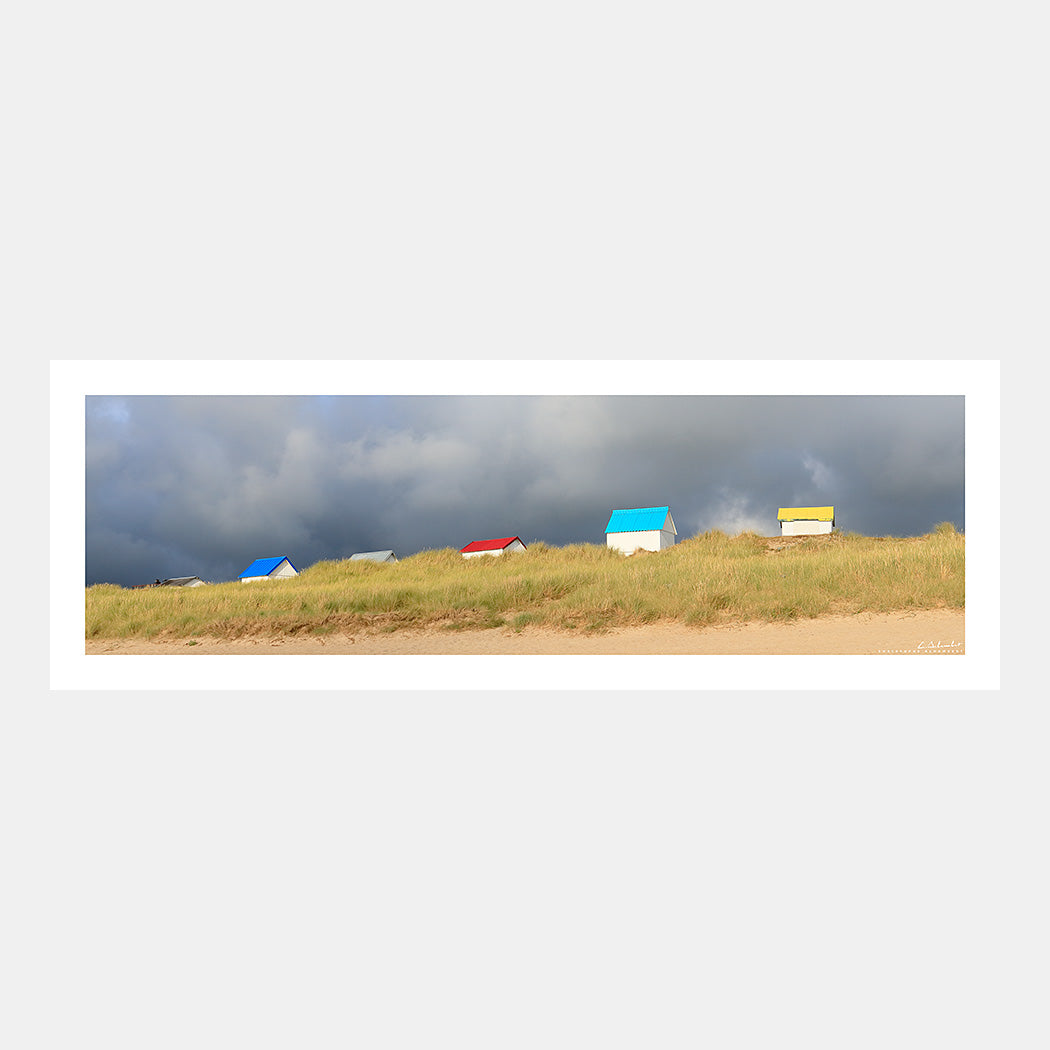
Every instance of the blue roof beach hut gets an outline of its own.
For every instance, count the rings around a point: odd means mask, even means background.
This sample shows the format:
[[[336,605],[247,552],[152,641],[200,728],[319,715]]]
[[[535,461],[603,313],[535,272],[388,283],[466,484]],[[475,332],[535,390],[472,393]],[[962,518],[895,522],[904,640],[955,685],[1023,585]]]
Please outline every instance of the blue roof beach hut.
[[[658,551],[675,544],[677,533],[669,507],[655,507],[614,510],[606,527],[607,546],[620,550],[629,555],[640,549],[651,551]]]
[[[286,556],[282,556],[257,559],[237,577],[244,583],[266,579],[287,579],[298,575],[298,571]]]

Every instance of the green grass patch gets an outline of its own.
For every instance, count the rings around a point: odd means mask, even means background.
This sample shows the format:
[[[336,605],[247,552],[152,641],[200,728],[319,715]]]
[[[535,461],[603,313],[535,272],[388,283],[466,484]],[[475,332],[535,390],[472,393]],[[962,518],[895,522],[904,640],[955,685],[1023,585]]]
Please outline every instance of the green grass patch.
[[[325,561],[309,567],[294,579],[243,584],[236,581],[185,590],[172,588],[124,589],[107,583],[86,589],[85,634],[87,638],[167,637],[186,638],[396,630],[440,625],[449,630],[548,627],[596,632],[618,626],[673,621],[699,626],[729,622],[786,620],[840,613],[965,606],[965,537],[944,522],[924,537],[870,537],[839,533],[816,537],[765,537],[706,532],[663,551],[629,558],[605,546],[580,544],[559,548],[533,543],[528,551],[495,557],[464,559],[453,550],[426,551],[396,563]]]

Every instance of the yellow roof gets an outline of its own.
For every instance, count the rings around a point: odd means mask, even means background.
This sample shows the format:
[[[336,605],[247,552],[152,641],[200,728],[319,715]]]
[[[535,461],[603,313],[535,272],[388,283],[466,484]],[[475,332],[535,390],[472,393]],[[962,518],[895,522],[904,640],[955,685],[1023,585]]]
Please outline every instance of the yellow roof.
[[[823,507],[782,508],[778,509],[778,521],[804,520],[834,521],[834,506]]]

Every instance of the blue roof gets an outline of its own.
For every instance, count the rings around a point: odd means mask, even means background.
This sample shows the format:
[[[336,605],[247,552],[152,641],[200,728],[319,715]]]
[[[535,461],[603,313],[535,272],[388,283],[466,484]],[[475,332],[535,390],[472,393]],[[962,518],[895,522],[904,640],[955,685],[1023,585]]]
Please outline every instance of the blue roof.
[[[605,531],[607,533],[646,531],[657,531],[662,529],[669,513],[669,506],[614,510]]]
[[[287,560],[285,556],[274,557],[257,559],[245,570],[240,574],[238,578],[261,576],[266,576],[273,572],[283,561]],[[295,570],[295,566],[289,560],[289,564]]]

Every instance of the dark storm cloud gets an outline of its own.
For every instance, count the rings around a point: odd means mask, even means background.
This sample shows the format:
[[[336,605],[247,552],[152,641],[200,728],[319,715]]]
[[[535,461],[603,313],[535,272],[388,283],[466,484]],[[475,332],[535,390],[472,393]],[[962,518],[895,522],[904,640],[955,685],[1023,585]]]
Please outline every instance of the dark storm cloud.
[[[141,583],[160,577],[197,574],[211,580],[232,579],[256,557],[284,554],[300,567],[364,550],[394,548],[402,557],[424,548],[461,547],[471,540],[512,534],[549,543],[604,542],[604,525],[615,507],[670,504],[681,539],[708,528],[776,534],[778,506],[834,504],[840,529],[874,534],[916,535],[947,519],[963,528],[963,397],[677,397],[673,396],[545,397],[142,397],[87,397],[87,582]]]

